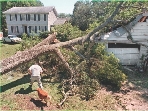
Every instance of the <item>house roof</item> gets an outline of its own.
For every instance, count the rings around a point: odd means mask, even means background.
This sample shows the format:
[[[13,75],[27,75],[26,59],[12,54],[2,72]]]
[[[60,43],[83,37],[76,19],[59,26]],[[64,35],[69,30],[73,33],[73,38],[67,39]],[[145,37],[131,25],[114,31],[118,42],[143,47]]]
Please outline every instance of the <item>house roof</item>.
[[[131,30],[138,22],[143,21],[144,21],[146,17],[142,14],[137,15],[134,19],[131,19],[131,21],[123,27],[124,26],[119,27],[116,29],[110,32],[105,33],[107,34],[101,35],[101,38],[105,40],[105,39],[108,40],[110,40],[108,39],[112,36],[116,37],[120,37],[129,31],[126,30]]]
[[[57,18],[57,20],[55,21],[53,25],[61,25],[65,23],[65,22],[69,20],[66,18]]]
[[[29,14],[33,13],[31,14],[38,13],[46,14],[53,10],[55,13],[56,15],[57,13],[55,7],[51,6],[45,6],[47,7],[41,6],[39,7],[13,7],[3,12],[5,14],[18,14],[22,13],[20,14],[25,13],[23,14],[28,14],[31,13]]]

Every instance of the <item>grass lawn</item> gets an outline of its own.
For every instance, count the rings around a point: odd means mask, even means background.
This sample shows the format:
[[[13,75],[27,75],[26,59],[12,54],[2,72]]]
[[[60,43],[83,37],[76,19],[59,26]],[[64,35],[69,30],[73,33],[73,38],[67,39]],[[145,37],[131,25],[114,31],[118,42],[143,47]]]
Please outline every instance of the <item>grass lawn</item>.
[[[9,73],[0,76],[1,82],[1,89],[0,96],[1,102],[0,106],[1,110],[38,110],[42,109],[39,107],[42,106],[40,101],[36,90],[38,87],[37,83],[35,82],[33,85],[32,89],[29,87],[30,83],[30,76],[27,74],[16,73],[12,71],[13,72]],[[90,101],[81,100],[79,96],[70,96],[64,103],[63,107],[63,111],[72,110],[70,111],[81,110],[97,110],[98,107],[104,109],[104,108],[109,109],[114,109],[114,98],[109,95],[102,95],[102,93],[99,97],[100,99],[98,102],[98,98],[90,100]],[[59,83],[57,82],[52,82],[45,76],[44,76],[42,81],[44,89],[45,90],[51,95],[52,99],[52,105],[54,106],[62,100],[62,96],[60,92],[59,91]],[[48,110],[47,107],[44,107],[44,110]],[[103,106],[106,105],[106,107]]]
[[[17,52],[17,50],[20,45],[20,44],[4,43],[1,41],[0,42],[0,60],[4,59],[13,55]]]
[[[0,106],[1,110],[34,110],[38,110],[41,108],[39,107],[35,107],[35,106],[39,101],[38,95],[36,89],[37,91],[38,86],[37,82],[34,83],[32,87],[33,88],[29,87],[30,83],[30,75],[26,74],[17,73],[12,71],[11,72],[0,76],[1,81],[0,92],[1,90],[0,95],[1,102]],[[61,100],[58,100],[61,98],[57,88],[59,84],[57,83],[47,83],[45,78],[43,84],[45,90],[52,96],[52,103],[56,104],[57,103]]]

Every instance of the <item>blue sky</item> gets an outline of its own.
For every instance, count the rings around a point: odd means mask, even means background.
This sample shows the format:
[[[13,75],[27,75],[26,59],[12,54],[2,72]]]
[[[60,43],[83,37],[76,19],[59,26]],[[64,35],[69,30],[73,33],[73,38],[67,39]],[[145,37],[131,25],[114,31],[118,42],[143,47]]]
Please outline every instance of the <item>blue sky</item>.
[[[58,13],[62,13],[71,14],[73,13],[74,5],[78,0],[40,0],[44,5],[45,6],[55,6],[56,9]]]

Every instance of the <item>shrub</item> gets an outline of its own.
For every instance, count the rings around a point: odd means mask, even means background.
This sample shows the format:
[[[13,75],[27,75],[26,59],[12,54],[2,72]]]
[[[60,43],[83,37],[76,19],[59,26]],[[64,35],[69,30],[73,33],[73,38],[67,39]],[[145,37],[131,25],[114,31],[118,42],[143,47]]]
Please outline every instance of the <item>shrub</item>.
[[[39,32],[39,37],[42,38],[47,38],[50,33],[49,31],[45,31],[43,32]]]
[[[55,26],[53,30],[57,32],[57,39],[58,39],[63,42],[64,41],[70,40],[78,37],[82,36],[82,31],[80,31],[77,27],[73,26],[69,23],[64,23],[66,24],[60,25]]]
[[[122,72],[121,67],[119,63],[119,60],[112,54],[108,54],[105,49],[105,46],[102,44],[97,44],[93,46],[94,53],[94,57],[98,59],[95,59],[92,64],[93,64],[91,68],[92,73],[96,75],[98,77],[99,81],[107,84],[111,84],[117,86],[119,88],[121,87],[121,83],[126,79],[126,75]]]
[[[20,51],[24,51],[22,50],[28,49],[32,47],[41,41],[41,39],[36,35],[29,36],[25,33],[23,33],[22,36],[22,42],[20,43],[20,47],[17,49]]]

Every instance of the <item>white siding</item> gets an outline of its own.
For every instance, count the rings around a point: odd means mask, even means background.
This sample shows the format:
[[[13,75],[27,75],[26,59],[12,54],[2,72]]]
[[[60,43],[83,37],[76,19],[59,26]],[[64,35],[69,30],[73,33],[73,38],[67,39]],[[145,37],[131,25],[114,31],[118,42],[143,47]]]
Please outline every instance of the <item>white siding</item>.
[[[12,14],[11,17],[11,22],[10,19],[10,14],[6,14],[6,21],[8,30],[8,34],[13,34],[20,35],[24,33],[25,32],[25,28],[23,27],[27,26],[27,32],[29,35],[29,26],[31,26],[33,30],[33,26],[35,30],[35,26],[37,26],[37,30],[38,32],[39,28],[40,25],[40,29],[44,31],[45,31],[45,25],[46,27],[46,28],[49,32],[50,30],[50,25],[54,25],[52,24],[57,20],[56,16],[52,10],[52,12],[48,12],[50,13],[45,15],[47,15],[46,17],[46,21],[44,21],[44,14],[40,14],[40,21],[38,21],[38,14],[36,14],[36,21],[34,21],[34,14],[30,14],[30,21],[26,21],[26,14],[21,14],[22,20],[21,22],[20,18],[20,14],[17,14],[17,22],[16,19],[15,14]],[[18,26],[19,30],[19,33],[12,33],[11,28],[11,26]]]
[[[145,47],[141,45],[140,47],[140,51],[138,48],[129,48],[131,47],[125,48],[107,48],[108,52],[110,52],[114,53],[117,58],[119,58],[120,62],[124,65],[134,65],[138,62],[142,55],[145,55],[148,50],[148,48]],[[136,23],[132,28],[131,26],[131,30],[129,30],[131,33],[133,40],[138,41],[138,43],[142,43],[143,44],[148,45],[148,20],[145,21],[147,22],[140,22]],[[127,43],[129,42],[130,44],[130,40],[128,40],[127,36],[129,35],[127,31],[126,33],[124,28],[117,28],[120,29],[116,31],[116,30],[113,31],[101,36],[101,37],[103,40],[111,43],[111,42],[118,43],[122,42],[123,44],[124,42]]]
[[[50,26],[54,24],[53,23],[57,20],[57,18],[53,11],[51,11],[50,13],[49,11],[48,18],[48,29],[50,32]]]
[[[108,48],[107,51],[111,53],[115,54],[115,56],[119,59],[121,64],[124,65],[136,65],[137,61],[138,63],[139,57],[139,53],[140,53],[138,49],[139,48]]]

